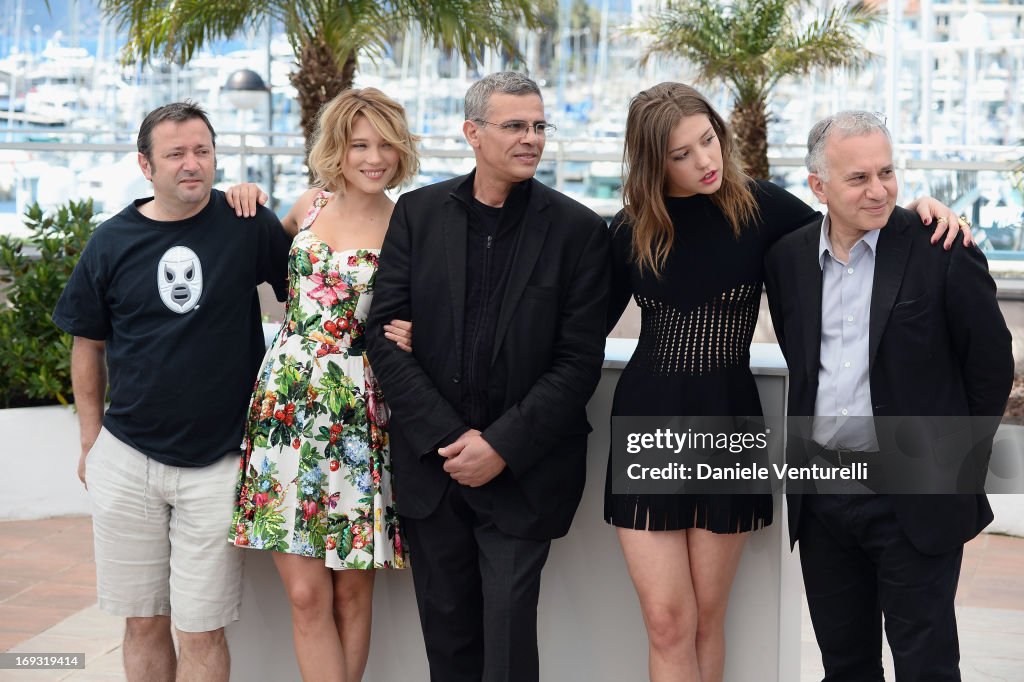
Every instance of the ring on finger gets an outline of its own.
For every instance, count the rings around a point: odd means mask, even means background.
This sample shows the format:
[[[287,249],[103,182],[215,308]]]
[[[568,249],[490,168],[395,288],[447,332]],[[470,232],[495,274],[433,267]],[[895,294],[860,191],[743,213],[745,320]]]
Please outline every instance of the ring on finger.
[[[949,219],[945,216],[941,216],[937,218],[937,222],[943,224],[947,223]]]

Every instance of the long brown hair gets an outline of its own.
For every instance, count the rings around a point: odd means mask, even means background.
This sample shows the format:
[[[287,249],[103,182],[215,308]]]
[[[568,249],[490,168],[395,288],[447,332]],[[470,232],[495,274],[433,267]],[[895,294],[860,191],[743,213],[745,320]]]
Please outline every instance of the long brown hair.
[[[626,220],[632,227],[632,256],[641,271],[650,270],[658,279],[674,243],[674,230],[665,205],[666,161],[670,135],[682,118],[697,115],[707,116],[719,140],[723,157],[722,185],[710,198],[725,216],[732,228],[735,236],[758,215],[758,208],[750,187],[751,181],[739,165],[731,132],[723,119],[697,90],[681,83],[665,82],[638,93],[630,102],[626,125],[623,163],[624,167],[623,195]]]

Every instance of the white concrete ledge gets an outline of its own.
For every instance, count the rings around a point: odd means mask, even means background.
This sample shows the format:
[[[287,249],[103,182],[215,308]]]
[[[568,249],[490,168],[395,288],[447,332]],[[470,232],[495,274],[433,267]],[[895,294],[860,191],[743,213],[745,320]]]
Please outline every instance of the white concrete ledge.
[[[615,384],[637,341],[628,339],[609,339],[601,382],[587,409],[594,430],[589,441],[587,488],[569,535],[554,542],[542,583],[538,624],[542,679],[605,682],[646,679],[647,653],[646,635],[635,591],[630,582],[614,530],[602,520],[604,479],[609,448],[611,399]],[[750,536],[737,575],[727,616],[728,659],[725,679],[770,682],[800,679],[800,579],[797,559],[788,551],[781,499],[775,499],[775,524]],[[270,557],[264,552],[249,550],[246,556],[242,620],[229,628],[235,679],[298,679],[291,642],[289,607]],[[365,682],[427,679],[427,666],[409,571],[379,571],[374,598],[374,633]],[[774,345],[756,344],[752,351],[759,388],[767,414],[781,414],[785,399],[786,371],[781,354]]]

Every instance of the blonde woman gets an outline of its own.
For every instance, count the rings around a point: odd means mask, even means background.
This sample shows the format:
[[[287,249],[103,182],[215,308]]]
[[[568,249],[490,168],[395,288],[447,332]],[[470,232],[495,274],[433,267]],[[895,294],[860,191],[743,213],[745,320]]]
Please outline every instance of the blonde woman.
[[[784,234],[822,217],[797,198],[767,181],[752,181],[738,166],[728,125],[699,92],[680,83],[663,83],[637,94],[629,106],[625,143],[624,210],[613,219],[612,280],[609,328],[615,324],[631,297],[635,297],[642,311],[642,326],[637,347],[616,388],[612,411],[614,416],[761,416],[760,398],[749,365],[749,348],[756,322],[762,287],[762,259],[766,249]],[[656,495],[612,494],[609,475],[605,499],[605,519],[615,525],[648,630],[651,680],[721,682],[725,657],[724,626],[727,600],[747,535],[773,521],[771,495]],[[929,199],[917,209],[927,224],[933,215],[947,215],[949,209]],[[948,218],[940,218],[933,243],[945,229]],[[948,232],[945,247],[951,246],[956,230]]]
[[[343,92],[322,108],[308,160],[317,184],[301,196],[282,222],[288,232],[297,232],[289,256],[289,294],[284,322],[264,359],[250,405],[236,506],[229,538],[237,546],[271,551],[291,604],[295,650],[303,679],[360,680],[366,665],[370,639],[374,569],[406,567],[406,552],[393,496],[387,430],[389,413],[365,356],[365,322],[373,294],[379,253],[394,205],[385,192],[412,178],[419,164],[402,106],[376,89],[368,88]],[[233,204],[239,206],[239,188],[235,188]]]

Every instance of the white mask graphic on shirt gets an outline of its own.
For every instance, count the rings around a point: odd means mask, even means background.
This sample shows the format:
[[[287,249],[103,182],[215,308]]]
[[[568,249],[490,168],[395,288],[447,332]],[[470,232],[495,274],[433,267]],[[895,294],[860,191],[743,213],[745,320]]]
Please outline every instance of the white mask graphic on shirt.
[[[174,246],[164,253],[158,264],[157,281],[161,299],[168,308],[174,312],[183,314],[196,307],[201,296],[203,287],[202,268],[198,256],[189,248],[182,246]]]

